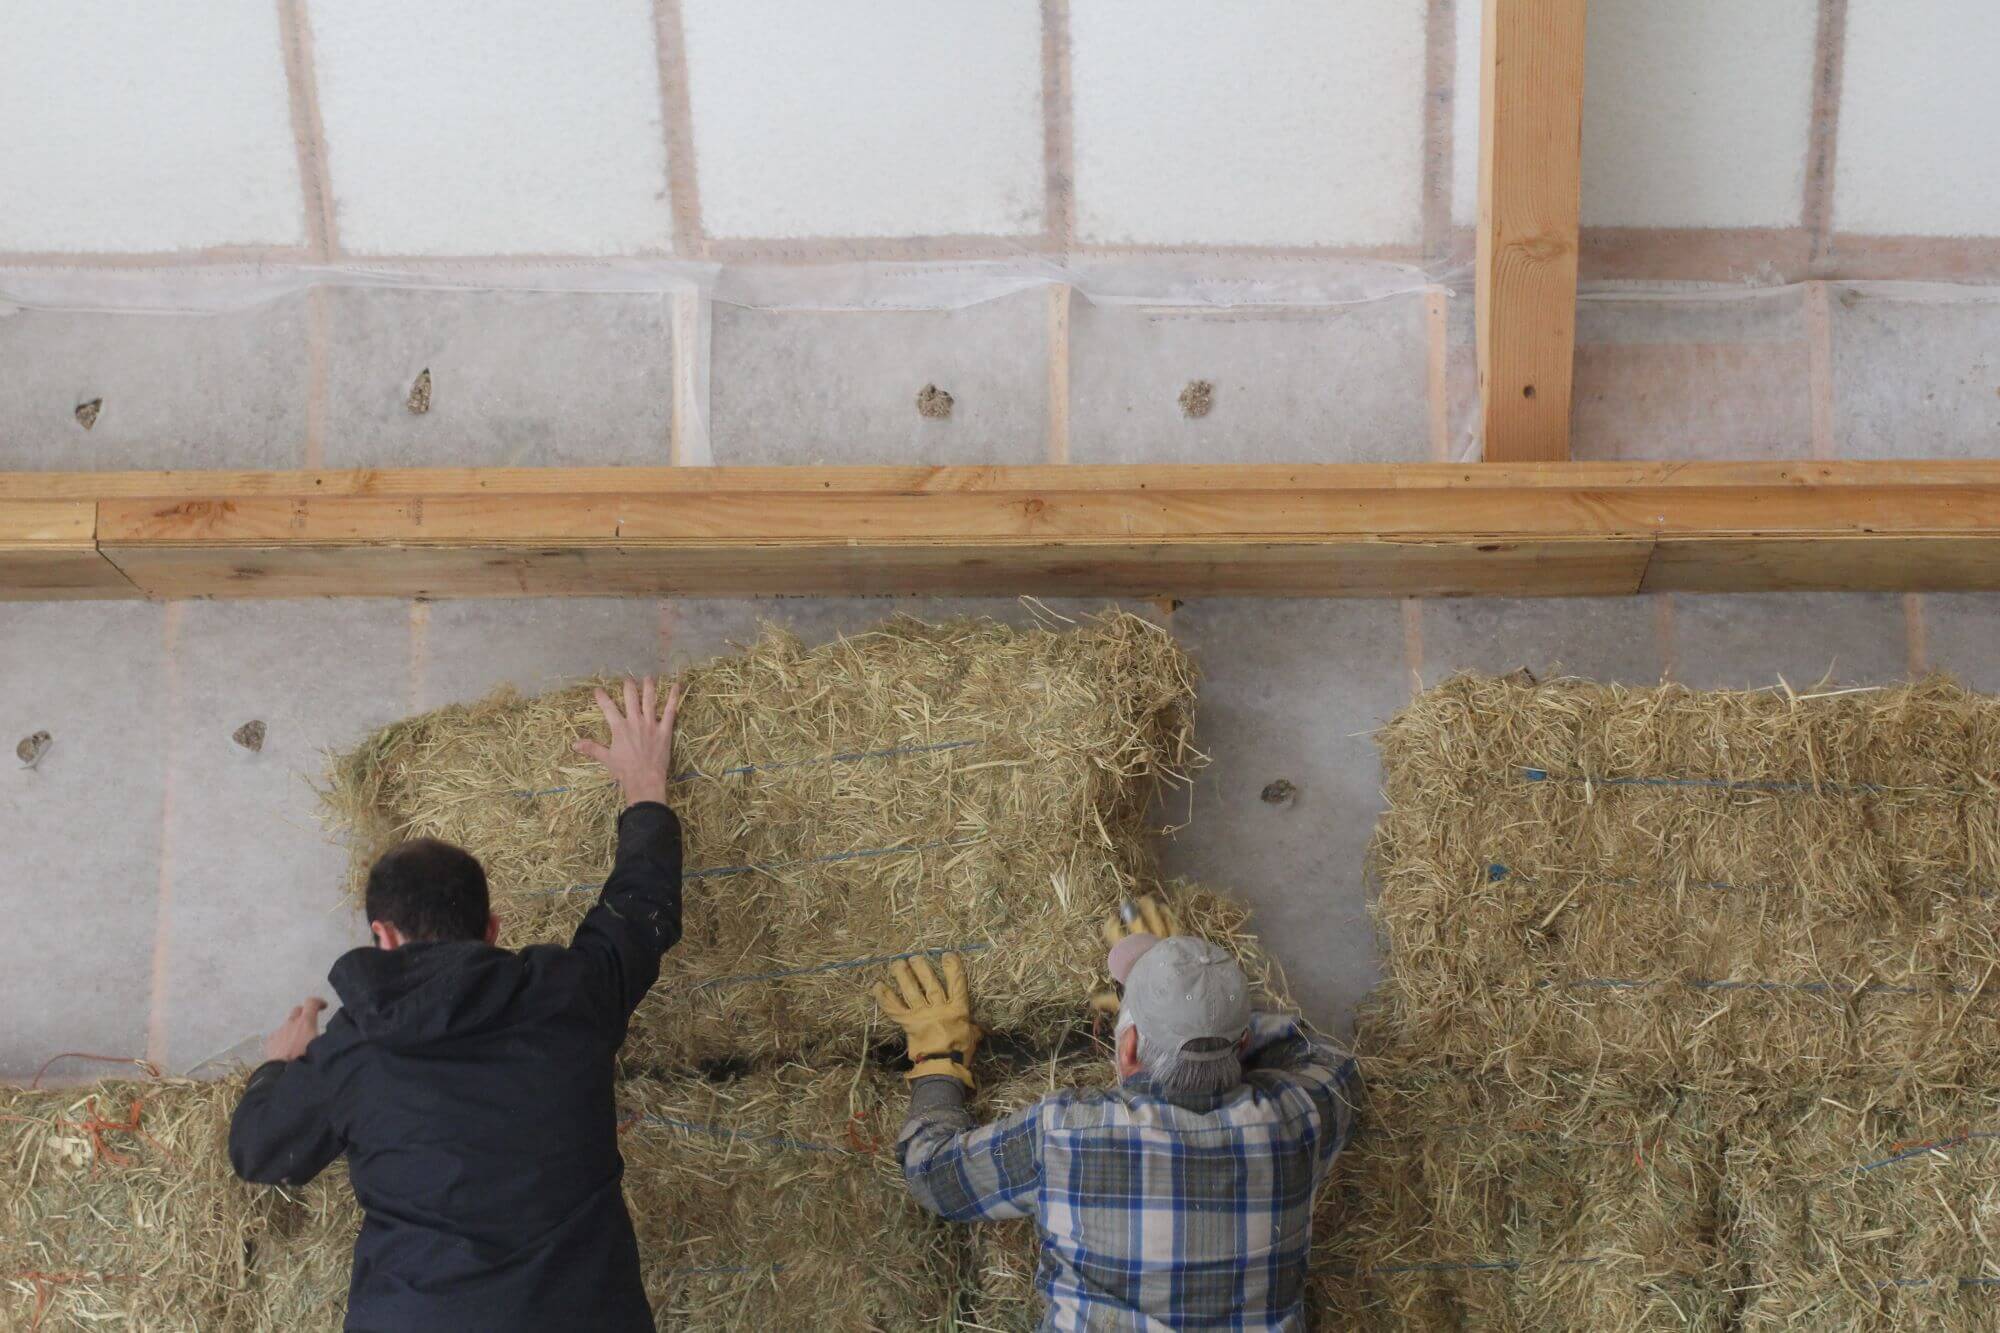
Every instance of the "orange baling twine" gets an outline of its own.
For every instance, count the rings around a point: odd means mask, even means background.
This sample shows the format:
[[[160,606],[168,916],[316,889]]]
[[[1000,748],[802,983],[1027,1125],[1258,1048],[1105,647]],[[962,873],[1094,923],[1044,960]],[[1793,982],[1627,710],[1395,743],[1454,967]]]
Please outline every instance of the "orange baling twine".
[[[169,1148],[141,1128],[142,1098],[133,1098],[126,1121],[108,1121],[98,1114],[95,1096],[85,1102],[87,1116],[85,1120],[68,1122],[89,1135],[93,1146],[93,1172],[100,1161],[117,1166],[133,1166],[133,1159],[111,1149],[102,1136],[106,1131],[128,1133],[150,1144],[171,1160],[175,1155]]]
[[[60,1125],[79,1130],[88,1136],[92,1146],[92,1172],[97,1171],[100,1162],[122,1167],[135,1164],[132,1158],[113,1149],[103,1136],[108,1132],[132,1134],[150,1144],[170,1159],[175,1156],[171,1149],[141,1128],[143,1098],[133,1097],[126,1120],[121,1121],[107,1120],[99,1112],[95,1095],[85,1098],[85,1118],[81,1120],[60,1120]],[[156,1079],[163,1077],[157,1066],[146,1060],[124,1057],[105,1056],[82,1052],[67,1052],[53,1056],[39,1068],[29,1086],[34,1090],[51,1065],[62,1059],[85,1059],[115,1063],[131,1063]],[[9,1122],[35,1124],[46,1123],[36,1118],[8,1115],[0,1118]]]
[[[844,1134],[844,1140],[850,1150],[860,1154],[873,1155],[880,1152],[882,1144],[874,1135],[866,1133],[867,1124],[862,1113],[857,1111],[851,1117]]]
[[[32,1284],[35,1292],[35,1304],[29,1327],[30,1333],[40,1328],[47,1313],[56,1288],[74,1284],[135,1281],[135,1277],[83,1271],[73,1272],[44,1272],[37,1269],[7,1275],[9,1280],[24,1281]]]
[[[1928,1140],[1909,1140],[1892,1143],[1889,1149],[1890,1155],[1899,1155],[1907,1151],[1918,1149],[1941,1149],[1957,1146],[1971,1137],[1972,1131],[1970,1121],[1959,1133]]]
[[[112,1149],[103,1137],[106,1132],[131,1133],[146,1141],[171,1158],[173,1152],[141,1128],[143,1098],[133,1098],[126,1121],[111,1121],[100,1116],[94,1096],[85,1099],[86,1118],[80,1121],[62,1120],[57,1123],[82,1131],[89,1136],[93,1148],[92,1171],[96,1171],[101,1161],[117,1166],[130,1166],[133,1159]],[[29,1270],[5,1275],[6,1280],[30,1283],[36,1300],[28,1329],[37,1331],[42,1326],[58,1288],[70,1285],[136,1281],[133,1276],[85,1271],[57,1271]],[[144,1059],[100,1055],[86,1052],[64,1052],[51,1057],[37,1070],[28,1087],[38,1090],[40,1081],[51,1066],[66,1058],[135,1065],[153,1080],[163,1077],[159,1067]],[[7,1121],[31,1124],[46,1123],[34,1117],[0,1116]]]
[[[130,1064],[136,1066],[151,1078],[157,1080],[163,1077],[162,1072],[156,1064],[144,1059],[101,1055],[84,1052],[65,1052],[49,1057],[37,1071],[29,1085],[31,1090],[38,1089],[40,1080],[52,1065],[66,1059],[81,1059],[107,1063]]]

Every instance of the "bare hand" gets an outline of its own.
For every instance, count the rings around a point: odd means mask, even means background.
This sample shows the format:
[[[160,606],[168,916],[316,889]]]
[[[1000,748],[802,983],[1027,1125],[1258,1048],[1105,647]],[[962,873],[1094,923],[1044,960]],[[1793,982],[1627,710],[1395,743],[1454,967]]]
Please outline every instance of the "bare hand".
[[[264,1055],[267,1060],[288,1061],[297,1059],[304,1054],[308,1045],[318,1034],[320,1013],[326,1008],[326,1001],[317,997],[311,997],[292,1009],[286,1021],[265,1040]]]
[[[641,682],[628,678],[624,683],[624,708],[621,712],[602,688],[595,694],[610,731],[609,746],[585,738],[574,742],[574,750],[604,765],[621,788],[627,805],[645,801],[665,803],[673,752],[673,733],[683,690],[677,682],[669,689],[663,709],[659,708],[655,680],[650,677]]]

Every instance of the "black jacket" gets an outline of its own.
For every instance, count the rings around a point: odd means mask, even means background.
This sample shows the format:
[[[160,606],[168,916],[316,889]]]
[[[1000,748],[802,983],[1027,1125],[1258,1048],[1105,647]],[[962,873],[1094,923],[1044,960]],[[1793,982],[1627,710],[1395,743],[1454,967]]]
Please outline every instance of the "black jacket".
[[[613,1088],[615,1058],[632,1012],[657,977],[662,954],[680,937],[681,838],[678,820],[666,806],[645,802],[624,811],[613,873],[567,949],[549,944],[511,952],[478,942],[421,943],[390,951],[362,947],[340,957],[329,977],[343,1005],[299,1060],[266,1063],[253,1074],[232,1121],[229,1150],[234,1168],[245,1180],[302,1185],[344,1152],[365,1221],[355,1248],[346,1327],[351,1333],[411,1330],[653,1330],[634,1235],[623,1201]]]

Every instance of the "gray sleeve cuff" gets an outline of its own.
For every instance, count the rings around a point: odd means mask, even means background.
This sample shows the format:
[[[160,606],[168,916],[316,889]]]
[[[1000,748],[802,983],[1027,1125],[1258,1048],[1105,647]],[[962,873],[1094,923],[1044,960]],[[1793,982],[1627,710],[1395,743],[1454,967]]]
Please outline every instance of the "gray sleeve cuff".
[[[913,1082],[909,1118],[927,1118],[938,1113],[951,1113],[964,1114],[966,1089],[960,1080],[949,1076],[931,1076],[917,1079]]]
[[[938,1141],[973,1127],[975,1122],[965,1105],[966,1088],[958,1079],[948,1076],[927,1076],[912,1082],[910,1108],[898,1136],[899,1157],[906,1163],[913,1143],[920,1135],[929,1136],[926,1141]]]

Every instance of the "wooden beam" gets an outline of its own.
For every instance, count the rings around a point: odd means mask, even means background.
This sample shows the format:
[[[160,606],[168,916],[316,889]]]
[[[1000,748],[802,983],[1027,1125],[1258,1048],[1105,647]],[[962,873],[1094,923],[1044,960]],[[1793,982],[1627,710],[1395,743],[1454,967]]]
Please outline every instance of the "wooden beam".
[[[1949,535],[1908,535],[1878,532],[1860,535],[1725,537],[1692,537],[1660,540],[1640,587],[1643,592],[1813,591],[1981,591],[1997,587],[1994,543],[1981,537]]]
[[[0,597],[10,600],[32,600],[137,597],[139,592],[100,551],[95,540],[96,505],[84,499],[0,500]]]
[[[1136,596],[1265,595],[1548,595],[1791,588],[2000,588],[2000,462],[1809,462],[1796,463],[1014,468],[570,469],[257,473],[0,474],[0,597],[141,596],[162,597],[1021,593]]]
[[[1476,306],[1479,382],[1482,396],[1484,457],[1491,462],[1556,461],[1569,457],[1578,256],[1582,106],[1585,59],[1586,0],[1484,0],[1479,222],[1477,235]]]
[[[1377,490],[1493,488],[1549,490],[1718,487],[1853,487],[1884,490],[1916,485],[1984,487],[1994,482],[1996,462],[1989,460],[1801,461],[1728,461],[1685,463],[1579,461],[1552,465],[1357,464],[759,467],[570,467],[252,471],[0,472],[0,501],[210,498],[216,496],[302,499],[327,496],[614,495],[870,494],[1017,493],[1051,490],[1088,492],[1330,489]]]
[[[337,548],[151,546],[107,548],[107,556],[155,597],[282,597],[348,595],[438,598],[495,596],[1016,595],[1116,597],[1510,595],[1530,587],[1554,594],[1609,596],[1635,592],[1647,566],[1648,543],[1633,540],[1537,541],[1410,545],[1356,539],[1311,545],[1225,541],[1184,548],[1165,544],[1115,543],[1083,549],[981,544],[776,549],[762,546],[416,547],[389,545]]]

